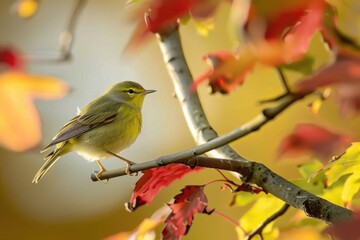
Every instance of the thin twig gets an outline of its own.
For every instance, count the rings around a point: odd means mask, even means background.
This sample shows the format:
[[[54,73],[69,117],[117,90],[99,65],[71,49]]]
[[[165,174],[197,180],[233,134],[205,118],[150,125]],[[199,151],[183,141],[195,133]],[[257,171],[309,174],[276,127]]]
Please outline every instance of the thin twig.
[[[286,96],[291,95],[291,91],[288,85],[287,80],[284,74],[282,69],[279,67],[277,67],[276,70],[279,76],[279,77],[281,84],[285,91],[280,95],[273,98],[262,100],[261,99],[260,104],[275,102],[276,102],[285,98]]]
[[[291,91],[288,85],[287,80],[284,74],[282,69],[280,68],[282,67],[277,67],[276,69],[278,73],[281,83],[285,91],[285,93],[289,94]]]
[[[242,230],[243,230],[240,225],[239,225],[237,221],[234,220],[222,213],[216,210],[214,210],[213,213],[219,216],[236,227],[238,227]]]
[[[219,174],[228,182],[235,186],[239,186],[240,185],[231,180],[223,173],[218,169],[216,169]]]
[[[225,179],[217,179],[209,181],[202,185],[206,186],[214,183],[218,183],[223,182],[221,183],[226,183],[227,186],[230,187],[230,184],[234,186],[238,187],[239,185],[231,181],[230,182]]]
[[[250,240],[257,235],[260,235],[262,238],[262,232],[265,227],[273,221],[277,219],[277,218],[281,216],[287,211],[290,206],[291,205],[285,204],[284,204],[282,208],[278,211],[276,212],[259,225],[259,226],[250,233],[249,233],[245,239],[248,240]]]
[[[59,37],[59,53],[48,53],[34,54],[28,53],[25,57],[28,62],[36,64],[50,63],[54,63],[61,62],[69,60],[71,56],[71,52],[74,40],[76,22],[77,24],[82,9],[83,9],[87,2],[87,0],[78,0],[75,5],[73,10],[69,18],[65,28],[61,33]]]

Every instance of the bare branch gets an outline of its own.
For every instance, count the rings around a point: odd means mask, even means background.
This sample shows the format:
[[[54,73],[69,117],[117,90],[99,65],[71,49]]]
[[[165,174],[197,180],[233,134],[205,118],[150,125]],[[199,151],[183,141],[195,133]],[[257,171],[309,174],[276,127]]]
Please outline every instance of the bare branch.
[[[181,105],[189,127],[197,143],[201,145],[173,154],[161,157],[154,160],[138,164],[132,165],[129,170],[134,173],[147,169],[162,166],[173,163],[182,163],[192,167],[199,166],[226,170],[239,173],[243,182],[257,185],[295,208],[303,210],[308,216],[320,219],[332,223],[348,218],[353,214],[347,209],[338,206],[316,196],[296,186],[273,172],[263,165],[259,163],[249,161],[240,156],[231,148],[227,144],[250,133],[258,130],[264,125],[273,119],[288,107],[305,96],[310,93],[292,94],[286,95],[278,105],[273,107],[264,109],[260,114],[239,128],[223,136],[219,137],[209,124],[201,105],[197,93],[190,92],[190,86],[192,82],[192,77],[184,56],[181,46],[180,36],[177,29],[166,34],[158,35],[159,43],[163,53],[165,62],[167,66],[175,87],[176,93]],[[108,179],[124,175],[126,175],[125,168],[105,172],[98,177],[101,179]],[[217,157],[218,158],[209,158],[197,156],[211,151],[209,155]],[[94,174],[91,177],[93,181],[98,181]]]
[[[199,155],[204,154],[214,149],[218,150],[218,148],[227,144],[237,139],[245,136],[250,133],[260,129],[260,128],[279,114],[289,106],[304,96],[289,95],[286,100],[274,107],[264,109],[261,114],[260,114],[250,121],[241,127],[230,132],[229,133],[211,140],[202,144],[186,150],[172,154],[161,157],[157,159],[155,163],[147,162],[142,164],[149,163],[149,166],[144,168],[146,169],[150,168],[164,165],[172,163],[182,163],[184,159],[188,159]],[[103,173],[99,177],[101,180],[108,179],[124,175],[123,169],[117,169],[119,170],[114,170]],[[235,159],[230,158],[232,157],[226,157],[231,159],[227,159],[227,164],[233,165],[235,161],[240,162],[243,164],[249,163],[249,161],[243,158]],[[140,169],[134,167],[140,164],[130,166],[130,172],[137,172],[143,170],[145,165],[141,165]],[[242,174],[243,176],[241,179],[242,181],[247,182],[246,175]],[[97,181],[98,179],[92,176],[92,181]],[[221,152],[218,154],[213,154],[215,155],[226,154]],[[233,154],[230,155],[234,156]]]
[[[27,61],[37,64],[62,62],[70,59],[71,55],[71,51],[74,39],[76,22],[77,24],[82,9],[83,9],[87,2],[87,0],[78,0],[75,5],[73,10],[69,18],[65,28],[61,33],[59,37],[59,53],[50,53],[32,54],[28,53],[25,57]]]
[[[260,235],[261,237],[263,229],[270,223],[275,220],[279,217],[283,215],[288,209],[290,207],[288,204],[284,204],[283,207],[268,218],[255,229],[250,233],[247,235],[246,240],[250,240],[257,235]]]
[[[193,81],[193,78],[190,71],[183,53],[182,46],[178,30],[176,29],[168,34],[158,34],[159,44],[162,51],[164,60],[167,67],[175,88],[176,95],[180,103],[188,125],[197,144],[201,144],[217,138],[218,135],[209,123],[200,102],[197,92],[191,92],[190,87]],[[215,157],[237,159],[243,159],[239,154],[234,151],[231,147],[226,144],[232,141],[225,141],[219,145],[217,145],[211,149],[219,148],[206,154]]]
[[[305,212],[309,216],[315,218],[320,219],[329,223],[334,223],[348,218],[353,215],[350,210],[336,205],[314,195],[306,191],[286,180],[269,169],[261,163],[246,161],[247,162],[225,159],[204,157],[200,156],[179,158],[179,155],[174,154],[167,156],[161,157],[154,160],[132,165],[129,170],[133,173],[174,163],[181,163],[193,167],[198,166],[226,170],[238,173],[242,175],[242,180],[248,183],[255,184],[261,187],[264,191],[268,192],[282,200],[286,203]],[[111,170],[103,173],[98,177],[101,179],[108,179],[120,176],[127,175],[126,168],[121,169]],[[98,181],[94,173],[90,176],[93,181]]]

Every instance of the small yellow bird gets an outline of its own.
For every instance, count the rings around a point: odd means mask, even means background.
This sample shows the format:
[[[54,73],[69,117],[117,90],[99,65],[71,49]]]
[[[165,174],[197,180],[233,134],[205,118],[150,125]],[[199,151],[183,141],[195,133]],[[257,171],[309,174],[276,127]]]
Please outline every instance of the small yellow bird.
[[[100,96],[83,108],[78,115],[65,124],[61,130],[57,133],[50,144],[40,152],[46,152],[50,147],[55,146],[55,148],[49,155],[44,158],[46,161],[35,176],[32,182],[37,183],[55,162],[62,156],[72,151],[75,151],[89,161],[96,161],[100,168],[97,177],[106,170],[99,161],[113,156],[122,160],[127,164],[127,170],[129,173],[129,168],[132,162],[115,154],[127,148],[135,141],[141,130],[142,122],[142,117],[141,110],[145,96],[150,93],[155,92],[155,90],[146,90],[138,83],[129,81],[125,81],[113,85]]]

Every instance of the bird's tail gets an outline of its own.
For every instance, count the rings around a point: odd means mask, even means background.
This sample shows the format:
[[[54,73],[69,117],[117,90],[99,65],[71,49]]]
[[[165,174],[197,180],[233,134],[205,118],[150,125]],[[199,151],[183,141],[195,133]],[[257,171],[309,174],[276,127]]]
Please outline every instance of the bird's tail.
[[[64,151],[64,144],[60,144],[62,145],[59,148],[58,146],[47,156],[43,159],[46,161],[39,170],[36,174],[32,182],[33,183],[38,183],[40,180],[50,168],[59,158],[61,156],[68,152],[66,151]]]

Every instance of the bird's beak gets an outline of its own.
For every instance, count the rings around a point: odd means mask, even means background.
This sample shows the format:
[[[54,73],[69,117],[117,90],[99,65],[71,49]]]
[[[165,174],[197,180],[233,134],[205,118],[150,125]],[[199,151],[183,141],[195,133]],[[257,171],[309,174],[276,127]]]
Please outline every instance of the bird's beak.
[[[157,91],[155,90],[146,90],[142,93],[145,95],[155,92]]]

